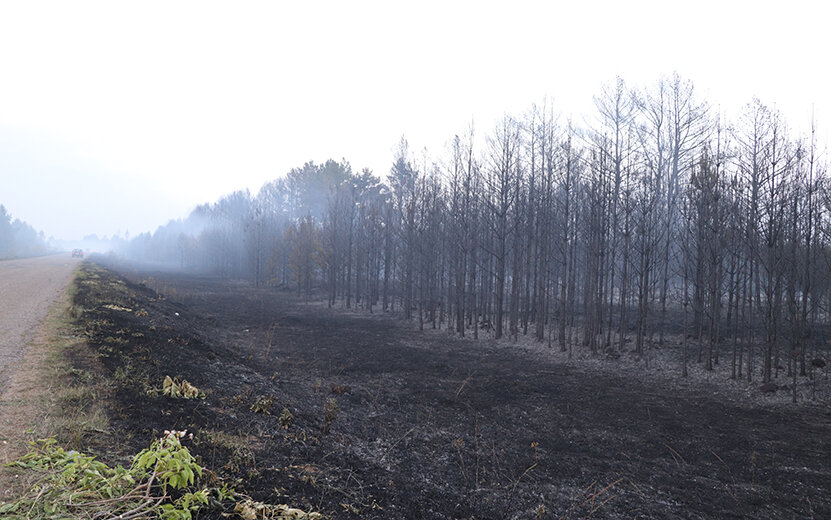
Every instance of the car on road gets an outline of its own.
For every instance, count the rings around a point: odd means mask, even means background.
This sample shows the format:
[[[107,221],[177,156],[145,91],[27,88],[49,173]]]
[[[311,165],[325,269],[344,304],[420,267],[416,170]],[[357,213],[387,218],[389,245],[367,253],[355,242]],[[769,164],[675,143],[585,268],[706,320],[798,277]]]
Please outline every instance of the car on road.
[[[84,256],[84,251],[81,249],[73,249],[72,252],[72,257],[76,257],[83,258]]]

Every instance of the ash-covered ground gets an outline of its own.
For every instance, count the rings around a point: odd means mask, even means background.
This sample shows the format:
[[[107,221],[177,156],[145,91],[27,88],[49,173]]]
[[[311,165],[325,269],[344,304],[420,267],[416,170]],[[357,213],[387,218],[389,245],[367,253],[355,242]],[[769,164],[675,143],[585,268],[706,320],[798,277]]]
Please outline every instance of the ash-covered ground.
[[[91,346],[100,357],[116,390],[108,407],[112,429],[109,458],[141,449],[165,429],[187,429],[195,435],[189,446],[209,470],[234,482],[234,488],[260,500],[312,509],[334,519],[681,518],[831,518],[831,411],[826,405],[768,406],[720,397],[707,386],[675,385],[666,378],[635,377],[632,371],[599,370],[592,364],[569,364],[523,349],[420,332],[394,317],[330,310],[273,289],[253,289],[249,284],[202,277],[130,271],[121,276],[89,264],[74,299]],[[166,375],[185,379],[207,394],[205,399],[170,399],[157,391]]]

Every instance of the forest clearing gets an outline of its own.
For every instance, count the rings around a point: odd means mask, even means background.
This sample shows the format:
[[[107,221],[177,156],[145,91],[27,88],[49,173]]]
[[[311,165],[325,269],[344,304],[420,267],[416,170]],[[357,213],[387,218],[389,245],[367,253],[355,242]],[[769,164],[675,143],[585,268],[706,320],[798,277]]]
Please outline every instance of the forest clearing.
[[[87,445],[109,462],[141,449],[166,430],[186,430],[194,436],[187,446],[203,466],[260,502],[285,503],[332,518],[818,518],[831,516],[831,415],[827,406],[807,399],[794,406],[788,398],[755,391],[752,400],[726,394],[693,373],[683,387],[654,371],[627,372],[625,359],[603,361],[621,363],[617,374],[588,362],[573,363],[504,341],[458,339],[443,331],[431,333],[389,316],[334,309],[274,289],[257,289],[243,282],[160,272],[125,271],[125,277],[86,263],[74,299],[91,348],[113,388],[105,404],[111,427],[108,435],[89,435]],[[204,399],[175,399],[156,391],[166,376],[204,391]],[[74,360],[80,378],[88,368],[81,357]],[[221,514],[204,512],[198,518]]]

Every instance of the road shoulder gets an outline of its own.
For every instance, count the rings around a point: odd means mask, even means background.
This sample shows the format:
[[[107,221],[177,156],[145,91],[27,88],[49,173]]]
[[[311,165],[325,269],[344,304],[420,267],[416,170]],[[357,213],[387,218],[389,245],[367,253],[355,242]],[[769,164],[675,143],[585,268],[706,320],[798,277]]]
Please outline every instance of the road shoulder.
[[[70,369],[67,354],[85,349],[83,337],[72,323],[72,296],[74,284],[71,282],[56,301],[51,304],[47,314],[34,332],[32,339],[26,345],[22,359],[9,369],[7,383],[0,397],[0,491],[0,502],[20,492],[27,485],[14,469],[5,466],[25,453],[31,441],[69,431],[71,422],[80,420],[67,414],[67,379]]]

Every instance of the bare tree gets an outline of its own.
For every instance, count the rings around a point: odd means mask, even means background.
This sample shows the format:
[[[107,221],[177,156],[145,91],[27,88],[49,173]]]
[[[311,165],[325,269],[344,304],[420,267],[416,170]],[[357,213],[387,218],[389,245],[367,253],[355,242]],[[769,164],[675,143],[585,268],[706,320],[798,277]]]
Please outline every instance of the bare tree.
[[[520,145],[520,126],[513,118],[505,116],[489,140],[489,166],[486,181],[487,191],[488,224],[493,235],[493,240],[489,252],[494,262],[495,301],[494,312],[495,339],[501,338],[503,334],[504,296],[507,273],[507,266],[512,230],[509,226],[518,196],[517,187],[521,173],[519,165]]]

